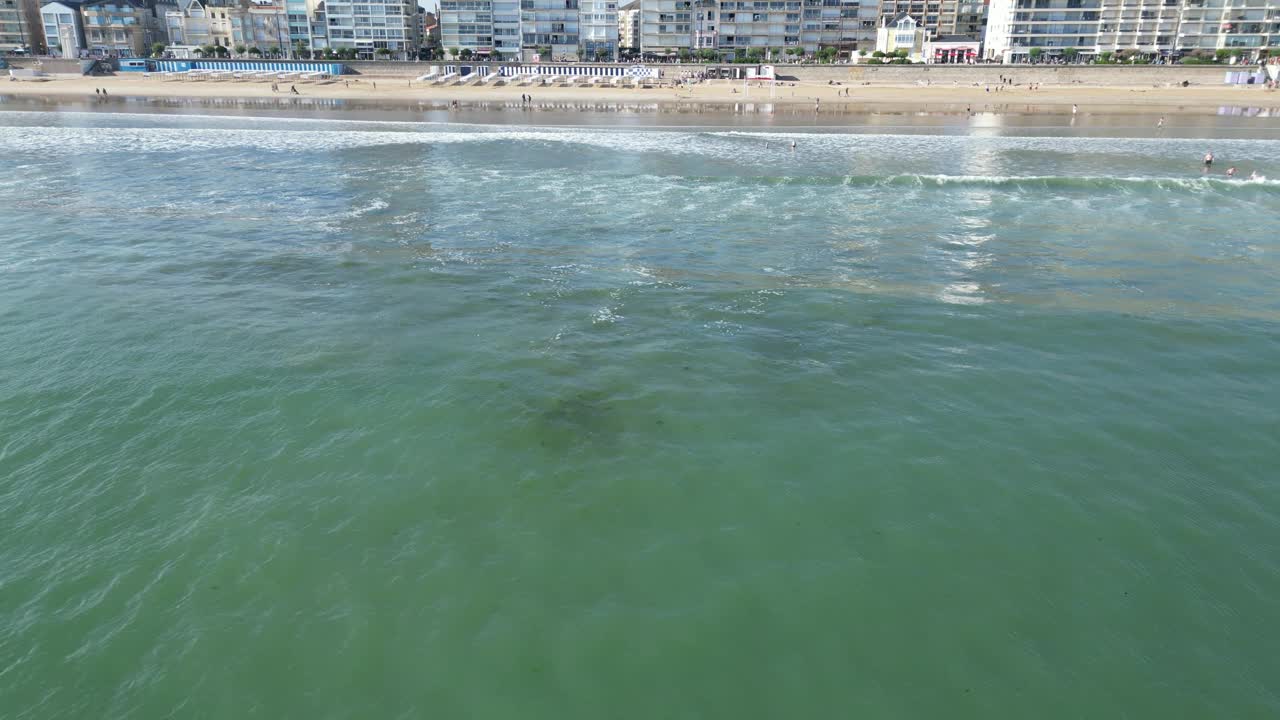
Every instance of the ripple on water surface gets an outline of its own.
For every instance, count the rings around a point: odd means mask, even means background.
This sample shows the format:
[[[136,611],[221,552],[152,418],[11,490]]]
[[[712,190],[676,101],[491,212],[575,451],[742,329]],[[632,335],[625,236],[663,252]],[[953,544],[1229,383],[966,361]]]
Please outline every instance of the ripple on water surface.
[[[1280,709],[1268,641],[1257,621],[1280,612],[1280,499],[1271,469],[1280,458],[1276,184],[1202,175],[1203,141],[572,129],[143,116],[0,114],[0,223],[0,528],[0,717],[768,717],[858,714],[873,717],[1275,716]],[[1221,162],[1280,178],[1280,142],[1214,141]]]

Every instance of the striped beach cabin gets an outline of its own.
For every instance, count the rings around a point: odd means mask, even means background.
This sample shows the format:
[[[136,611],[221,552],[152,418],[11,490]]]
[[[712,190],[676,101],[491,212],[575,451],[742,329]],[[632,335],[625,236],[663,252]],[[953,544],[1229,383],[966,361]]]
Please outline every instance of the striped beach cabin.
[[[152,72],[187,72],[193,70],[277,72],[310,73],[324,73],[334,76],[343,74],[345,67],[340,63],[297,61],[200,60],[179,60],[147,60],[148,69]]]

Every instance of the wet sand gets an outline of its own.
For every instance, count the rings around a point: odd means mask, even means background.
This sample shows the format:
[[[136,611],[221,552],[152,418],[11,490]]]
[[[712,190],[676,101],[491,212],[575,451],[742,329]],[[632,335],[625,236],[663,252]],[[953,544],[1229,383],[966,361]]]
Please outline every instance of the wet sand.
[[[94,89],[103,88],[109,95],[160,100],[216,98],[307,102],[341,100],[449,108],[455,102],[460,105],[522,104],[522,95],[531,95],[533,108],[567,104],[616,106],[642,110],[651,105],[734,106],[748,104],[807,111],[812,115],[865,112],[869,110],[1028,113],[1069,113],[1075,104],[1083,114],[1126,114],[1217,115],[1224,106],[1261,108],[1263,117],[1280,116],[1280,94],[1258,86],[1126,87],[1093,87],[1077,85],[1002,88],[943,84],[917,86],[787,83],[771,88],[730,81],[714,81],[690,86],[657,88],[530,86],[428,86],[403,78],[360,77],[319,84],[297,83],[298,95],[292,95],[287,84],[281,86],[284,92],[273,92],[268,82],[166,81],[129,75],[105,77],[59,77],[43,82],[9,82],[0,87],[0,96],[101,99]]]

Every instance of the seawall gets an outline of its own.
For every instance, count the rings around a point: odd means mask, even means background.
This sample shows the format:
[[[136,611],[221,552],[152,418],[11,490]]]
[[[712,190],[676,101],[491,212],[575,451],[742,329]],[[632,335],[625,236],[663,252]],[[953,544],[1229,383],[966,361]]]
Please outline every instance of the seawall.
[[[1100,87],[1146,87],[1179,84],[1185,81],[1194,86],[1221,86],[1228,71],[1246,70],[1248,66],[1205,65],[1125,66],[1071,65],[1066,66],[998,65],[777,65],[777,73],[781,79],[808,82],[870,83],[874,85],[914,85],[919,83],[970,84],[998,84],[1002,77],[1011,77],[1016,84],[1039,83],[1047,85],[1080,85]],[[419,77],[441,62],[347,61],[343,63],[353,75],[406,78]],[[713,67],[746,68],[742,65],[658,64],[665,78],[678,77],[681,73],[705,71]],[[42,59],[39,66],[46,72],[56,74],[81,74],[80,60]],[[34,59],[9,58],[10,66],[21,68],[37,67]],[[497,68],[499,64],[449,62],[480,68]]]

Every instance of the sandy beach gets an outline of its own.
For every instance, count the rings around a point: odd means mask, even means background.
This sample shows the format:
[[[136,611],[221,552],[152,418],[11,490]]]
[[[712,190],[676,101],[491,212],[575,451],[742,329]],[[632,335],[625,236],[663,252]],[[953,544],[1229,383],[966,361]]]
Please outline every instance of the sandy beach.
[[[776,87],[746,86],[740,81],[711,81],[688,86],[655,88],[531,86],[429,86],[401,77],[364,76],[318,84],[305,83],[296,85],[300,97],[314,99],[441,104],[520,103],[524,95],[532,96],[532,103],[705,104],[768,103],[791,107],[808,106],[817,112],[852,112],[884,107],[1016,112],[1070,112],[1073,104],[1082,112],[1118,114],[1212,114],[1225,105],[1280,109],[1280,94],[1260,87],[1220,86],[1165,87],[1099,87],[1043,84],[1034,89],[1024,85],[1003,88],[945,83],[921,85],[781,83]],[[252,99],[292,97],[286,84],[276,93],[267,82],[162,81],[157,77],[114,76],[102,77],[56,76],[43,82],[9,82],[0,87],[0,95],[58,98],[96,98],[96,89],[104,89],[109,96],[151,98],[235,98]]]

